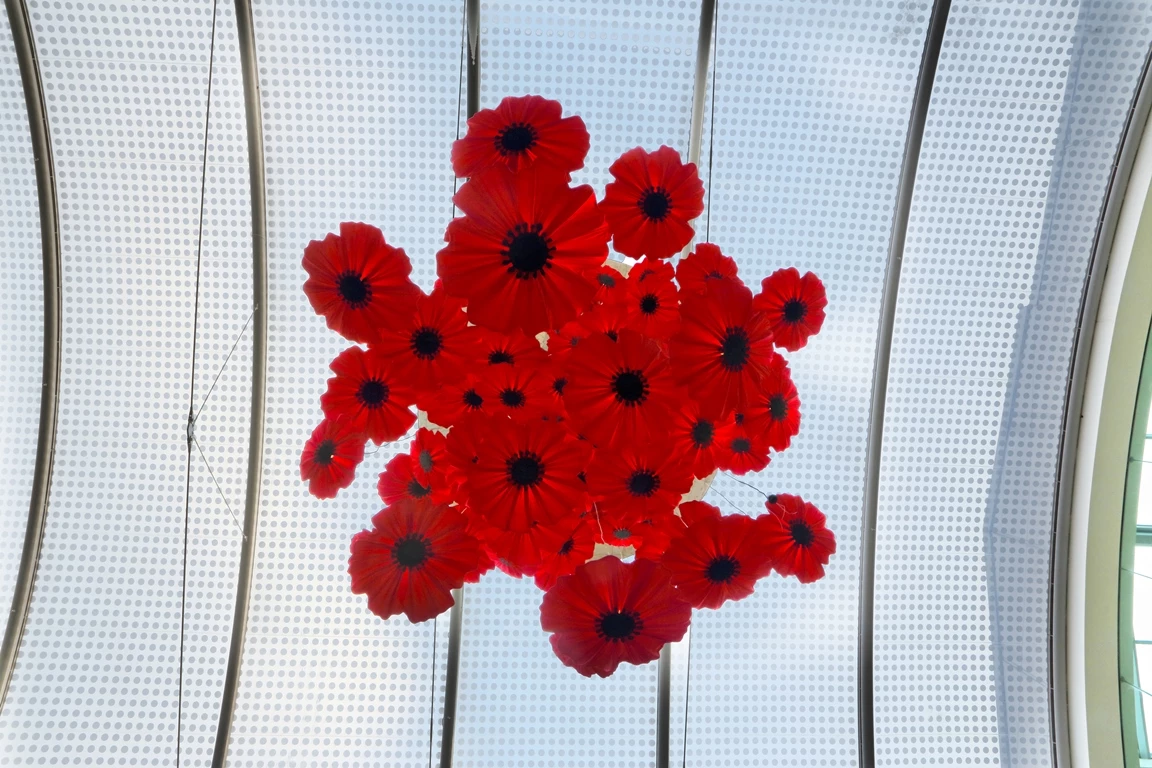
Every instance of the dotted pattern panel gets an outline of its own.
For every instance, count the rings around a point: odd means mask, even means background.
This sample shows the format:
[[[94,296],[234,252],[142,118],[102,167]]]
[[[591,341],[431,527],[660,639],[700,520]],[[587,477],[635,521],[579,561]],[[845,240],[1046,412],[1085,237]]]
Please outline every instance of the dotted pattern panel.
[[[195,258],[211,13],[211,2],[86,4],[32,3],[32,13],[54,146],[61,218],[63,311],[63,369],[57,453],[43,553],[24,642],[0,725],[0,761],[7,765],[156,765],[175,761],[181,561],[186,462],[185,429],[189,395]]]
[[[283,0],[257,3],[254,9],[264,117],[270,257],[270,347],[264,484],[250,612],[229,765],[414,766],[428,763],[433,684],[433,624],[411,625],[403,616],[383,622],[367,610],[365,597],[351,594],[347,565],[351,535],[365,528],[381,505],[375,490],[376,476],[401,444],[389,445],[367,456],[352,487],[330,502],[313,499],[299,479],[299,455],[305,441],[321,417],[318,400],[329,374],[326,364],[347,345],[312,310],[301,288],[307,276],[300,265],[306,243],[337,230],[341,220],[367,221],[380,227],[390,243],[404,248],[414,263],[418,283],[430,289],[435,273],[434,257],[452,213],[453,176],[448,158],[457,127],[462,9],[461,2],[405,3]]]
[[[652,150],[664,143],[687,155],[699,4],[694,0],[624,4],[603,2],[517,4],[492,2],[481,5],[482,107],[493,107],[505,96],[532,93],[560,101],[567,114],[580,114],[591,134],[591,149],[584,169],[574,174],[574,183],[589,183],[601,194],[610,177],[608,167],[622,152],[639,145]],[[454,762],[458,767],[503,765],[556,766],[650,766],[655,758],[656,666],[622,667],[609,681],[586,679],[560,664],[538,622],[542,594],[530,580],[519,581],[493,571],[477,586],[467,585]]]
[[[36,179],[27,112],[17,58],[5,11],[0,9],[0,181],[3,204],[0,208],[0,241],[6,244],[0,255],[0,271],[4,276],[4,301],[0,303],[0,397],[5,405],[0,410],[0,475],[6,479],[0,485],[0,605],[8,607],[13,593],[25,535],[37,446],[43,357],[43,274]]]
[[[1148,8],[1144,4],[1100,2],[1082,4],[962,2],[953,5],[929,117],[911,221],[894,338],[881,487],[876,590],[876,712],[878,765],[1050,765],[1047,641],[1053,493],[1071,347],[1089,256],[1111,165],[1149,38]]]
[[[743,279],[754,289],[773,270],[790,265],[821,276],[830,300],[823,331],[799,352],[787,353],[803,407],[800,434],[763,472],[742,477],[718,476],[707,498],[726,512],[763,513],[766,492],[798,493],[825,511],[839,545],[822,581],[807,585],[775,577],[764,580],[747,600],[694,614],[688,686],[686,765],[848,766],[857,764],[857,651],[861,513],[874,354],[884,273],[908,122],[930,7],[927,2],[862,2],[722,3],[717,28],[714,144],[710,186],[710,239],[738,261]],[[683,759],[683,723],[673,744],[673,763]]]

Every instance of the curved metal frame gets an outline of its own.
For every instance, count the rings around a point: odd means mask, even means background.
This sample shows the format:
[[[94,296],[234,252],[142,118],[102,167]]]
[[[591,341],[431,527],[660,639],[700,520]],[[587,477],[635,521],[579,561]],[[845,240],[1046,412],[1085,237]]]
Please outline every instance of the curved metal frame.
[[[27,109],[36,173],[43,262],[44,306],[44,350],[38,439],[28,519],[21,558],[10,611],[0,651],[0,711],[4,705],[27,620],[38,567],[45,525],[54,461],[59,404],[61,367],[62,318],[61,258],[59,236],[59,219],[51,138],[31,21],[25,0],[4,0],[15,45]]]
[[[212,762],[213,768],[221,768],[225,764],[237,696],[254,569],[255,549],[262,481],[267,381],[268,342],[269,336],[267,227],[263,127],[251,0],[236,0],[235,4],[244,94],[249,166],[252,222],[253,268],[253,360],[249,448],[242,545],[237,584],[237,593],[230,646]]]

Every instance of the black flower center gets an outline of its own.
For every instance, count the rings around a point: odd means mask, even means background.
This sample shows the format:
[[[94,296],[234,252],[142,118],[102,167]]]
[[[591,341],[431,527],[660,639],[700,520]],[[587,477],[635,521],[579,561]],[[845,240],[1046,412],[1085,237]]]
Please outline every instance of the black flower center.
[[[567,384],[567,379],[563,377],[559,377],[553,380],[552,387],[557,394],[562,395],[565,387]]]
[[[489,353],[488,358],[488,365],[509,364],[513,364],[514,360],[511,354],[503,350],[496,350]]]
[[[628,406],[636,406],[645,400],[648,392],[648,385],[646,379],[640,371],[632,370],[623,370],[615,375],[612,381],[612,389],[618,401]]]
[[[792,299],[785,303],[783,309],[783,314],[785,321],[792,323],[798,322],[804,318],[807,312],[806,304],[802,301],[797,299]]]
[[[382,382],[374,379],[368,379],[361,384],[357,392],[357,398],[366,408],[376,408],[381,406],[387,402],[390,392],[389,387]]]
[[[709,580],[715,582],[727,582],[737,575],[740,569],[739,562],[733,557],[726,555],[719,555],[713,559],[709,564],[706,571],[706,575]]]
[[[660,480],[657,474],[650,470],[644,469],[635,471],[629,478],[628,483],[628,488],[630,493],[635,496],[651,497],[660,486]]]
[[[525,123],[511,123],[496,135],[496,150],[505,155],[522,152],[532,147],[537,139],[536,129]]]
[[[614,288],[616,284],[616,279],[611,275],[602,273],[597,276],[598,285],[609,288]]]
[[[781,395],[774,395],[770,397],[768,405],[772,420],[783,420],[787,415],[788,408],[786,399]]]
[[[648,294],[643,296],[639,304],[640,311],[644,314],[649,315],[653,314],[659,309],[660,305],[658,298],[652,294]]]
[[[790,532],[793,540],[798,546],[805,547],[811,545],[814,540],[814,534],[810,526],[805,522],[801,520],[794,520],[790,525]]]
[[[428,473],[432,472],[434,467],[434,461],[431,452],[426,449],[422,449],[417,456],[418,463],[423,472]]]
[[[693,443],[697,448],[704,449],[710,447],[713,441],[714,435],[714,426],[710,421],[704,420],[699,420],[692,426],[691,437]]]
[[[767,497],[767,502],[770,504],[776,504],[778,501],[778,497],[776,494],[772,494]]]
[[[327,439],[320,442],[315,451],[313,459],[314,463],[321,466],[326,466],[332,462],[336,452],[336,442],[330,439]]]
[[[520,488],[534,487],[541,482],[544,472],[544,467],[539,456],[529,451],[523,451],[510,458],[506,462],[507,471],[509,480],[516,486]]]
[[[602,615],[598,621],[598,630],[600,635],[609,640],[616,641],[622,641],[631,639],[641,627],[641,623],[637,614],[633,612],[616,611]]]
[[[501,401],[506,407],[513,408],[519,408],[524,406],[525,402],[525,395],[519,390],[509,388],[502,391],[499,396]]]
[[[420,567],[429,557],[430,553],[427,540],[415,533],[395,542],[393,549],[393,557],[396,563],[402,568],[411,569]]]
[[[632,534],[630,530],[626,528],[612,530],[612,537],[619,541],[624,541],[630,538]]]
[[[731,448],[734,453],[740,454],[749,452],[751,448],[751,443],[747,438],[739,437],[732,440],[731,444]]]
[[[469,389],[463,393],[462,399],[464,404],[467,408],[475,410],[481,408],[483,404],[483,397],[473,389]]]
[[[721,363],[726,370],[734,372],[740,371],[748,361],[750,354],[750,345],[747,333],[742,327],[733,327],[726,330],[720,346]]]
[[[441,350],[443,339],[439,331],[433,328],[423,327],[412,333],[410,340],[410,348],[418,358],[426,360],[434,359]]]
[[[407,488],[408,495],[414,499],[426,498],[431,492],[431,488],[423,485],[414,478],[409,481]]]
[[[670,197],[664,189],[659,187],[654,187],[643,192],[639,200],[639,206],[646,217],[651,220],[659,222],[665,218],[672,206]]]
[[[559,555],[564,556],[568,555],[573,549],[575,543],[573,539],[569,538],[562,545],[558,553]]]
[[[502,243],[504,247],[502,265],[509,267],[509,272],[518,279],[528,279],[541,276],[550,265],[551,256],[554,250],[550,240],[542,232],[542,225],[538,223],[530,225],[521,223],[508,231]]]
[[[342,273],[338,278],[338,291],[345,302],[355,308],[361,308],[370,301],[372,294],[371,285],[360,275],[351,271]]]

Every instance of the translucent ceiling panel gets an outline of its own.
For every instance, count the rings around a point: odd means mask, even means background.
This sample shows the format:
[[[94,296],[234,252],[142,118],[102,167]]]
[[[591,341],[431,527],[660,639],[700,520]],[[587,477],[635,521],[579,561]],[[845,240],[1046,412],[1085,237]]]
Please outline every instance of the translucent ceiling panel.
[[[1035,0],[1008,5],[990,0],[956,0],[952,7],[927,125],[910,226],[895,328],[884,444],[877,543],[876,614],[876,741],[878,765],[1049,764],[1048,611],[1053,497],[1068,370],[1086,270],[1111,166],[1152,30],[1145,3],[1089,2],[1078,6]]]
[[[43,551],[23,645],[0,724],[0,761],[6,765],[161,764],[175,760],[186,454],[185,433],[190,388],[193,302],[212,2],[200,1],[177,4],[33,2],[31,8],[54,149],[61,226],[63,313],[63,364],[57,448]]]
[[[43,274],[37,189],[28,118],[16,54],[5,11],[0,8],[0,201],[0,242],[5,244],[0,253],[0,274],[4,274],[4,301],[0,303],[0,436],[0,536],[0,604],[6,612],[12,598],[27,522],[38,435],[41,382],[43,363]]]
[[[588,126],[592,145],[584,170],[574,174],[576,183],[591,183],[601,195],[612,160],[638,144],[652,150],[664,143],[687,153],[699,6],[697,0],[664,2],[488,3],[481,7],[482,107],[493,107],[506,95],[538,94],[560,101],[568,114],[579,114]],[[540,592],[530,579],[517,581],[494,570],[477,585],[466,585],[455,757],[456,768],[507,765],[510,754],[532,767],[582,765],[651,766],[655,758],[656,666],[624,666],[609,680],[585,678],[558,662],[539,623]]]
[[[404,248],[414,263],[417,282],[430,289],[434,276],[434,258],[452,211],[453,176],[449,161],[459,105],[462,2],[402,3],[283,0],[255,2],[254,13],[265,135],[270,276],[270,347],[264,477],[250,613],[229,761],[229,765],[411,765],[428,762],[433,650],[433,624],[411,625],[403,616],[383,622],[367,610],[365,597],[351,594],[347,566],[350,540],[382,506],[375,489],[377,475],[398,447],[395,443],[367,456],[353,485],[330,502],[313,499],[299,477],[300,451],[321,416],[318,401],[329,375],[328,362],[347,345],[312,310],[302,290],[306,276],[300,264],[306,244],[338,229],[340,221],[366,221],[381,227],[389,243]]]
[[[844,765],[857,764],[857,656],[861,513],[873,363],[884,273],[911,103],[930,9],[927,2],[858,2],[724,3],[719,7],[712,169],[705,158],[704,176],[711,177],[711,240],[736,259],[745,282],[758,291],[761,278],[786,265],[820,275],[830,300],[823,331],[801,350],[787,354],[802,405],[801,433],[764,471],[738,479],[721,473],[707,498],[726,512],[763,513],[766,493],[798,493],[825,511],[839,543],[824,580],[806,586],[774,576],[760,583],[753,597],[717,611],[698,610],[693,620],[687,720],[687,766]]]

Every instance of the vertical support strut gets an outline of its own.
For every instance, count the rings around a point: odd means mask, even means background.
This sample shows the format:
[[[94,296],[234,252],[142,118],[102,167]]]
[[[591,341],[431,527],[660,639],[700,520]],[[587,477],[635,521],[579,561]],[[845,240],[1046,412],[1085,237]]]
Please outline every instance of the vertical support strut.
[[[44,337],[39,427],[27,525],[12,601],[0,650],[0,711],[5,702],[26,624],[38,568],[45,525],[54,460],[57,428],[61,366],[62,314],[61,262],[58,213],[53,153],[41,77],[29,13],[25,0],[5,0],[26,103],[35,168],[41,236],[44,298]]]

